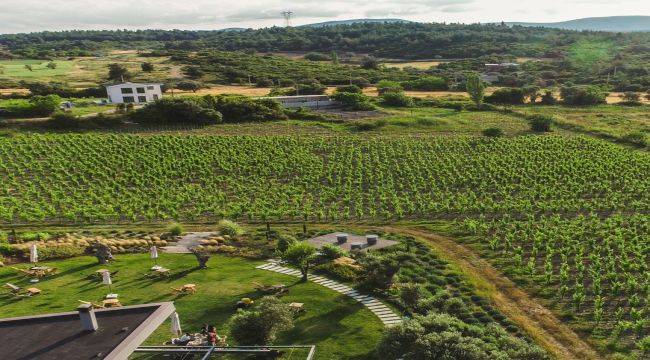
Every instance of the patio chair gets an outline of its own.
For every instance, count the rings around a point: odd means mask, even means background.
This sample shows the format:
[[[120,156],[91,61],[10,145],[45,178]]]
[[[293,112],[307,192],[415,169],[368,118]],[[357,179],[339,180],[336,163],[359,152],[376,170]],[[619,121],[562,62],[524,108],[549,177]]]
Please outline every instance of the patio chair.
[[[19,287],[15,285],[10,283],[6,283],[3,287],[7,288],[13,296],[14,295],[18,295],[22,289]]]

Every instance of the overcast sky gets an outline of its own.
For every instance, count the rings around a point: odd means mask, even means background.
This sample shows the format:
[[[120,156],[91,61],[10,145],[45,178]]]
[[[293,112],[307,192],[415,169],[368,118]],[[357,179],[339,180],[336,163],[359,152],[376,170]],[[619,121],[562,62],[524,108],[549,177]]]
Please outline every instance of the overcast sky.
[[[328,20],[363,18],[398,18],[427,22],[461,22],[466,23],[508,21],[523,21],[542,22],[559,21],[585,17],[623,15],[650,15],[650,0],[411,0],[407,1],[389,0],[281,0],[52,0],[0,0],[0,33],[28,32],[46,30],[83,29],[141,29],[146,28],[169,29],[218,29],[232,27],[263,27],[283,24],[281,13],[285,9],[295,12],[293,24],[297,25]]]

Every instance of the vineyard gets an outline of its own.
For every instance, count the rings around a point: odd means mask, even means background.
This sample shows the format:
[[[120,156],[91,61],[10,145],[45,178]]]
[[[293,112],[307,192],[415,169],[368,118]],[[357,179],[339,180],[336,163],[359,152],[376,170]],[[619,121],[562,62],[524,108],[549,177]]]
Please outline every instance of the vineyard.
[[[399,139],[348,137],[339,138],[160,136],[108,135],[19,135],[0,139],[0,221],[6,223],[154,221],[173,219],[188,221],[213,220],[224,217],[249,221],[303,220],[318,221],[422,219],[480,215],[494,217],[509,214],[520,217],[535,213],[574,213],[647,212],[650,208],[650,156],[644,152],[633,152],[605,142],[586,138],[548,137],[531,136],[497,140],[469,138]]]
[[[650,282],[648,242],[650,231],[650,218],[647,214],[617,215],[604,218],[592,215],[564,218],[557,215],[538,218],[532,216],[521,220],[505,217],[489,221],[467,220],[462,221],[463,228],[469,232],[481,236],[480,246],[485,254],[492,258],[496,257],[501,268],[513,277],[521,279],[543,297],[548,299],[562,313],[571,314],[570,320],[578,320],[591,336],[602,341],[603,345],[619,350],[633,350],[635,340],[650,335],[650,315],[648,311],[648,301],[650,294]]]

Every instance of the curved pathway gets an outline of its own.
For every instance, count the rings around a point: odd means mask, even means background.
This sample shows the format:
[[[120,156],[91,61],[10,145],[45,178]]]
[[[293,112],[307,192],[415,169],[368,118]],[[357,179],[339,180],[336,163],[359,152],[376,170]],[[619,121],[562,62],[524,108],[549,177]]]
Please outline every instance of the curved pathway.
[[[361,303],[376,315],[377,315],[385,326],[390,326],[402,322],[402,318],[387,306],[372,296],[364,295],[348,286],[326,278],[321,276],[313,275],[308,275],[308,279],[318,284],[340,293],[348,296]],[[278,265],[276,262],[271,262],[255,267],[258,269],[266,270],[298,277],[302,277],[300,271]]]

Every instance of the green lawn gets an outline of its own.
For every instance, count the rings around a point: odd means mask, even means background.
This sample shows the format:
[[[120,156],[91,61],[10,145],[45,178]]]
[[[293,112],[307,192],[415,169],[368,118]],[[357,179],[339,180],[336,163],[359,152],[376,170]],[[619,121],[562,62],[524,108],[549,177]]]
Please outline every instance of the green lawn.
[[[118,293],[123,304],[127,305],[174,300],[184,330],[197,332],[203,323],[208,322],[215,325],[219,333],[228,333],[227,319],[233,314],[236,301],[243,297],[257,298],[261,295],[255,292],[253,282],[269,284],[284,283],[290,287],[290,292],[281,299],[286,302],[304,302],[308,311],[296,320],[294,329],[281,334],[275,344],[317,344],[316,359],[365,359],[374,358],[373,351],[381,335],[383,326],[376,316],[351,299],[312,283],[299,283],[297,278],[253,268],[261,262],[232,257],[215,256],[209,261],[209,270],[195,270],[196,261],[192,255],[162,254],[158,263],[173,270],[173,275],[169,279],[153,280],[143,276],[153,264],[146,254],[132,255],[118,255],[116,262],[105,267],[119,271],[114,280],[113,291]],[[42,263],[59,268],[60,273],[35,285],[43,290],[43,294],[35,297],[20,299],[7,295],[0,295],[0,313],[5,317],[42,313],[73,311],[79,304],[78,300],[100,301],[109,289],[98,280],[89,280],[85,277],[101,268],[93,257],[80,257],[63,261]],[[10,268],[0,268],[0,284],[10,282],[23,287],[29,287],[29,283]],[[171,294],[171,287],[177,287],[186,283],[198,284],[198,294],[178,297]],[[147,340],[147,344],[159,344],[170,338],[169,324],[164,324]]]
[[[46,66],[50,62],[46,60],[0,60],[0,78],[30,79],[30,80],[38,78],[50,78],[65,75],[73,69],[74,65],[74,61],[64,60],[55,60],[54,63],[58,66],[54,69],[51,69]],[[29,65],[32,67],[32,71],[25,68],[25,65]]]

